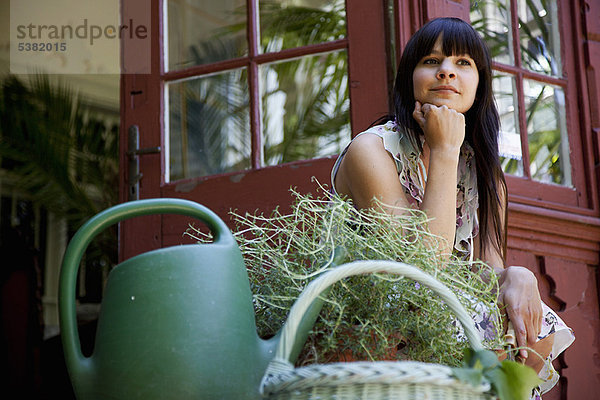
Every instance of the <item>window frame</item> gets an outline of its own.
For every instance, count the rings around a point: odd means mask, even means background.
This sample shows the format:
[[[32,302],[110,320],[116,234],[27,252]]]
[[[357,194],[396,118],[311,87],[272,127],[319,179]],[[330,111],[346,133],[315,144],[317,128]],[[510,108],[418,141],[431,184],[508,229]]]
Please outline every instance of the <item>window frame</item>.
[[[258,19],[259,9],[258,0],[246,0],[248,52],[247,56],[170,71],[166,70],[164,50],[168,36],[166,31],[168,0],[158,0],[160,4],[160,67],[159,78],[161,90],[161,123],[163,149],[168,147],[164,137],[169,128],[164,113],[168,111],[168,105],[165,101],[167,88],[167,84],[187,79],[191,79],[241,68],[246,68],[248,79],[251,145],[249,169],[204,176],[191,177],[170,181],[166,174],[161,174],[161,185],[176,184],[193,180],[207,180],[224,176],[228,176],[271,167],[263,164],[262,155],[263,150],[260,81],[260,66],[270,63],[288,61],[302,57],[346,50],[348,63],[348,88],[350,100],[350,124],[352,135],[368,126],[365,115],[372,114],[369,124],[388,109],[387,101],[369,102],[356,92],[364,92],[364,88],[370,86],[383,91],[387,90],[387,82],[383,79],[369,77],[364,66],[365,62],[356,59],[363,50],[354,50],[372,48],[376,51],[380,51],[379,46],[365,43],[359,27],[361,17],[366,11],[371,19],[384,11],[374,7],[369,7],[359,0],[346,0],[346,37],[328,42],[304,45],[300,47],[285,49],[276,52],[260,53],[260,27]],[[374,70],[382,70],[382,59],[368,65]],[[324,158],[318,158],[290,162],[281,165],[308,162]],[[166,153],[163,157],[163,172],[168,161]],[[383,37],[379,41],[381,47],[385,46]]]
[[[522,64],[520,38],[518,24],[518,0],[509,0],[510,3],[514,66],[496,62],[492,62],[494,71],[505,73],[513,77],[516,81],[517,93],[518,120],[523,158],[523,168],[524,176],[518,176],[506,174],[510,200],[531,205],[540,205],[564,211],[574,211],[581,212],[587,209],[593,208],[593,202],[587,191],[585,168],[582,157],[576,157],[583,154],[580,131],[580,120],[574,116],[579,104],[577,93],[578,88],[574,79],[577,75],[574,66],[576,46],[573,42],[572,26],[566,26],[573,18],[560,18],[558,27],[561,40],[560,53],[563,71],[562,77],[555,77],[528,70]],[[572,188],[557,184],[540,182],[530,178],[530,160],[523,85],[525,79],[530,79],[536,82],[551,84],[562,88],[565,96],[565,107],[567,134],[570,150],[569,154],[571,167]],[[572,11],[567,2],[557,1],[559,15],[570,16]]]
[[[515,59],[515,66],[493,62],[492,68],[496,71],[511,74],[520,73],[520,80],[516,83],[520,85],[518,107],[518,117],[522,147],[528,146],[526,129],[522,127],[526,120],[522,84],[524,78],[533,77],[535,81],[556,84],[563,88],[565,97],[565,110],[573,188],[555,184],[536,181],[528,177],[521,177],[509,174],[505,175],[509,191],[509,203],[518,203],[533,209],[550,209],[559,212],[577,213],[581,215],[596,216],[599,212],[597,184],[592,164],[594,159],[592,138],[590,132],[589,101],[586,96],[587,92],[585,65],[582,42],[584,38],[582,31],[583,24],[577,8],[567,1],[557,0],[559,19],[559,34],[561,39],[560,54],[563,65],[563,75],[559,79],[516,67],[521,63],[519,35],[515,33],[518,28],[517,0],[509,0],[511,9],[511,29],[513,29],[513,48],[519,52]],[[409,37],[427,21],[436,17],[454,16],[470,22],[470,7],[473,0],[424,0],[413,2],[406,0],[395,0],[397,26],[396,37],[398,52],[396,56],[398,60]]]

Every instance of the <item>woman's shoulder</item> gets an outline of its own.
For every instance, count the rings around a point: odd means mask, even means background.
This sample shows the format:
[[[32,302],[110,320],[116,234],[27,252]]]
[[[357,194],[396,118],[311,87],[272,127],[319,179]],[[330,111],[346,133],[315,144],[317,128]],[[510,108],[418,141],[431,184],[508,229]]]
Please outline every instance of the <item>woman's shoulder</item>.
[[[408,130],[403,128],[393,121],[388,121],[387,123],[380,125],[374,126],[368,129],[355,138],[355,141],[360,135],[369,134],[373,134],[369,136],[377,136],[382,139],[383,146],[386,151],[391,154],[394,159],[399,163],[403,163],[403,158],[417,158],[421,152],[417,144],[414,143],[413,136]]]
[[[385,145],[386,137],[395,132],[395,128],[393,123],[389,122],[385,124],[373,126],[355,136],[349,144],[347,148],[347,152],[354,153],[358,152],[367,155],[372,151],[383,150],[385,149]]]
[[[349,160],[364,162],[375,157],[379,157],[386,152],[383,139],[381,136],[374,132],[364,131],[355,137],[348,146],[346,151],[345,158]]]
[[[352,166],[358,168],[362,168],[366,165],[377,165],[387,170],[388,165],[393,168],[397,174],[400,170],[399,168],[402,163],[400,160],[405,152],[410,153],[406,148],[406,136],[394,121],[389,121],[383,124],[373,126],[355,136],[349,144],[340,155],[337,160],[332,171],[332,182],[334,179],[343,163],[346,169]],[[390,159],[395,162],[392,164],[388,164]]]
[[[382,124],[375,125],[370,127],[357,136],[357,137],[361,135],[366,133],[370,133],[378,136],[383,138],[386,136],[403,136],[400,128],[394,121],[390,120]]]

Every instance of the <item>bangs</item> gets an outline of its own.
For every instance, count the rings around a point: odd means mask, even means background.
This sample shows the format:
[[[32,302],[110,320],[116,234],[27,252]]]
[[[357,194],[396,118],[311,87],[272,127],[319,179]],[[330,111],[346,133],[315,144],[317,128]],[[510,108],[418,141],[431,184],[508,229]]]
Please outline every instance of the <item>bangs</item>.
[[[484,65],[485,54],[482,50],[484,47],[482,40],[474,29],[470,25],[464,24],[460,24],[455,27],[459,29],[447,29],[442,31],[442,50],[445,56],[452,56],[469,55],[476,63],[477,67]]]
[[[415,53],[413,60],[417,62],[431,53],[438,38],[441,36],[442,44],[442,51],[445,56],[453,56],[468,55],[474,60],[478,69],[487,64],[484,49],[485,45],[481,38],[473,28],[467,23],[459,19],[453,18],[444,18],[431,21],[422,28],[414,48]]]

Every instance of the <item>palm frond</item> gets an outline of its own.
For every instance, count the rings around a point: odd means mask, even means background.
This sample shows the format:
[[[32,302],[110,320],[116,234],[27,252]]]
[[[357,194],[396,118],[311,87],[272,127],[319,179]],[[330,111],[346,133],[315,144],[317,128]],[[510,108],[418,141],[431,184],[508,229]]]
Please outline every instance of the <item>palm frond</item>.
[[[101,118],[94,116],[82,103],[74,91],[63,82],[51,83],[47,75],[33,75],[26,85],[14,76],[5,77],[0,88],[0,154],[3,177],[28,198],[56,216],[65,218],[72,231],[99,211],[116,203],[118,191],[118,130],[116,126],[108,127]]]

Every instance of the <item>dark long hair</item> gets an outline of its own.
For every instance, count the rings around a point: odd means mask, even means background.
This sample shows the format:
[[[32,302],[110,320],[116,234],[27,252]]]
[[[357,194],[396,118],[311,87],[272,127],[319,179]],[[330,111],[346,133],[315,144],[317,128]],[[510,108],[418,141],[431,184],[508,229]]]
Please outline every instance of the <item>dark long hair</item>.
[[[500,201],[499,190],[503,191],[505,200],[507,199],[505,179],[499,162],[498,141],[500,122],[493,95],[491,61],[487,47],[475,30],[467,23],[457,18],[438,18],[428,22],[413,35],[406,45],[399,63],[393,94],[395,119],[400,126],[404,127],[416,145],[421,146],[418,136],[424,134],[412,115],[415,103],[413,81],[413,71],[421,59],[430,54],[438,38],[442,37],[442,51],[446,56],[467,54],[475,61],[479,75],[479,82],[473,106],[465,114],[466,125],[465,132],[465,139],[473,148],[475,155],[479,201],[479,240],[482,256],[485,251],[485,240],[489,238],[497,251],[505,258],[505,235],[503,231],[503,217],[500,212]],[[506,212],[506,203],[501,205]]]

